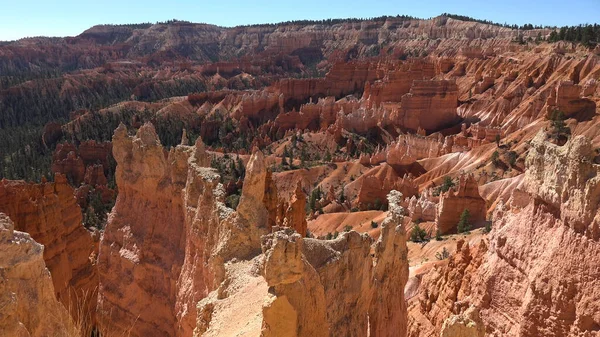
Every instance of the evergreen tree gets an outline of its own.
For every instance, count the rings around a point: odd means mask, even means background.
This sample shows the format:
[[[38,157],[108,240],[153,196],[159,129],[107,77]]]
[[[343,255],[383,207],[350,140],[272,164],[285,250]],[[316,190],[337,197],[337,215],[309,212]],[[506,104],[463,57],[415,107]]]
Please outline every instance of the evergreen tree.
[[[282,162],[282,165],[288,165],[287,158],[289,157],[289,153],[287,147],[288,146],[284,146]]]
[[[424,229],[422,229],[418,223],[416,223],[411,232],[410,237],[410,241],[415,242],[422,242],[426,240],[427,234]]]
[[[450,188],[455,186],[455,184],[451,177],[447,176],[445,176],[442,184],[440,188],[441,193],[442,192],[445,192],[449,190]]]
[[[469,232],[471,228],[470,219],[470,213],[469,209],[465,209],[462,213],[460,217],[460,219],[457,225],[457,232],[460,233],[465,233]]]

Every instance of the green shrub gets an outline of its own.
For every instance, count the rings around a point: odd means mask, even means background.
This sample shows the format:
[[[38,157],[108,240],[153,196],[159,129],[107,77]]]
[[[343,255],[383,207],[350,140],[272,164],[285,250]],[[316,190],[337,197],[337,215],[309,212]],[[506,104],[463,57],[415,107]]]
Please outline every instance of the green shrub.
[[[436,257],[438,260],[442,260],[447,259],[450,255],[449,251],[444,247],[442,251],[436,253]]]
[[[507,159],[510,166],[514,166],[516,163],[517,157],[517,153],[514,151],[509,151],[507,154]]]
[[[420,224],[415,224],[411,232],[410,239],[410,241],[415,242],[422,242],[426,240],[427,233],[418,225]]]
[[[493,164],[497,166],[500,162],[499,160],[499,156],[500,156],[498,151],[494,151],[491,157],[491,160]]]
[[[441,230],[440,232],[439,227],[436,231],[436,237],[435,237],[437,241],[442,241],[443,239],[441,235]]]
[[[225,199],[225,202],[226,206],[235,210],[237,207],[239,203],[240,197],[240,195],[234,194],[232,194]]]
[[[484,226],[483,232],[485,233],[489,233],[491,231],[492,225],[492,221],[488,221],[490,220],[486,221],[485,228]]]

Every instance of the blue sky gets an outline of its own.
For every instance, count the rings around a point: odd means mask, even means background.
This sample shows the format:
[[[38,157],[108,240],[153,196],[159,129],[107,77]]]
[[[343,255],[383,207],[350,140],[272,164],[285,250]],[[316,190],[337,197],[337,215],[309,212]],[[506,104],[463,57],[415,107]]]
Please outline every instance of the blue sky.
[[[36,0],[0,0],[0,40],[10,40],[31,36],[73,36],[96,24],[109,23],[131,23],[165,21],[173,18],[196,22],[202,22],[226,26],[246,24],[276,22],[300,19],[313,19],[359,17],[369,17],[402,14],[426,18],[446,12],[511,24],[573,25],[583,23],[600,23],[600,0],[408,0],[298,0],[294,1],[238,0],[214,0],[210,1],[176,0],[118,0]]]

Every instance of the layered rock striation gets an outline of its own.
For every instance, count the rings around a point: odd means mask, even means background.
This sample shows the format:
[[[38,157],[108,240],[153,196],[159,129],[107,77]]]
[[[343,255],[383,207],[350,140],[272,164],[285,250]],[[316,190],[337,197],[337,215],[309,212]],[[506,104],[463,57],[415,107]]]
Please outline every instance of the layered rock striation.
[[[0,211],[11,217],[17,230],[26,232],[35,240],[44,246],[43,255],[46,265],[51,273],[56,298],[76,315],[85,310],[92,318],[95,305],[98,282],[96,268],[96,261],[98,249],[98,232],[87,230],[82,224],[82,218],[81,211],[74,196],[74,192],[63,175],[57,174],[54,182],[44,182],[40,184],[4,180],[0,181]],[[85,303],[86,308],[81,308],[81,303]]]
[[[45,265],[43,256],[44,246],[36,242],[29,234],[14,230],[14,223],[4,214],[0,212],[0,308],[0,336],[28,337],[59,336],[75,336],[77,331],[73,322],[64,306],[56,299],[52,280],[49,272]]]
[[[472,307],[478,310],[487,336],[594,336],[600,327],[598,281],[597,258],[600,254],[597,232],[598,224],[598,164],[593,163],[594,155],[589,140],[581,136],[573,138],[562,147],[546,142],[546,133],[540,132],[534,139],[526,161],[526,170],[522,188],[514,191],[509,201],[496,207],[492,230],[488,241],[472,246],[460,241],[456,254],[445,264],[431,271],[423,277],[418,296],[412,299],[409,305],[409,336],[438,336],[442,330],[448,331],[449,325],[456,325],[457,318],[446,319],[456,316],[468,317],[467,310]]]
[[[468,219],[469,223],[473,225],[486,220],[486,202],[480,195],[478,189],[478,184],[472,175],[461,175],[456,190],[452,186],[449,191],[441,193],[436,218],[437,228],[441,234],[444,234],[456,232],[462,213],[468,210],[470,215]]]

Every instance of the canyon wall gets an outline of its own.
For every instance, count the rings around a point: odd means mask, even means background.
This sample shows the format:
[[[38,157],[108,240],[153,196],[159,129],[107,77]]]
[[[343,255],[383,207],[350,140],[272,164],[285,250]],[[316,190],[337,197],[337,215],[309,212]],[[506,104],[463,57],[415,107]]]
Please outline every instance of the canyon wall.
[[[44,246],[33,240],[29,234],[14,230],[14,225],[10,218],[0,212],[0,308],[0,335],[4,336],[25,337],[65,336],[75,336],[77,331],[65,307],[56,300],[52,279],[48,270],[45,265],[43,256]]]
[[[508,202],[499,205],[493,215],[493,226],[487,243],[482,242],[474,246],[459,241],[457,252],[448,262],[434,269],[423,277],[418,296],[414,297],[409,304],[409,336],[438,336],[448,316],[461,314],[472,306],[478,310],[488,336],[594,336],[600,325],[599,307],[600,295],[597,290],[600,271],[597,265],[600,248],[598,241],[599,203],[598,175],[600,166],[594,163],[594,154],[589,140],[584,137],[575,137],[562,147],[546,142],[546,133],[540,132],[532,142],[532,147],[526,160],[527,166],[522,190],[515,190]]]
[[[239,205],[235,211],[224,205],[225,192],[218,173],[208,166],[210,158],[200,138],[194,146],[179,145],[167,152],[161,145],[151,124],[144,124],[132,138],[121,125],[113,137],[113,149],[117,164],[117,182],[120,192],[100,245],[99,262],[100,285],[97,316],[100,328],[118,333],[125,331],[133,336],[166,334],[175,336],[210,335],[228,336],[223,329],[237,324],[223,326],[223,316],[236,314],[226,307],[246,305],[246,309],[257,313],[260,320],[249,322],[264,335],[282,336],[280,328],[285,327],[285,336],[334,336],[342,330],[358,337],[370,329],[372,336],[396,336],[406,328],[406,308],[401,294],[408,275],[405,233],[402,224],[401,194],[392,191],[389,217],[382,224],[381,239],[376,243],[367,235],[350,232],[333,241],[305,239],[295,231],[305,231],[306,219],[292,214],[304,212],[305,197],[298,184],[289,210],[283,213],[283,224],[292,228],[273,227],[270,235],[270,207],[269,177],[262,152],[256,150],[248,161]],[[246,289],[240,285],[254,279],[259,287]],[[246,296],[264,299],[256,302],[244,302]],[[261,290],[264,286],[271,287],[271,292]],[[374,259],[370,253],[372,244],[375,254]]]
[[[404,229],[402,224],[403,210],[399,205],[402,194],[393,190],[389,195],[390,212],[382,224],[381,235],[376,243],[370,236],[352,231],[343,233],[335,240],[323,240],[304,238],[292,229],[275,227],[273,233],[262,236],[262,253],[248,262],[241,261],[228,264],[226,282],[198,304],[198,326],[193,336],[232,336],[253,331],[262,336],[296,336],[300,337],[317,336],[405,336],[407,323],[406,308],[403,292],[408,276],[407,249]],[[242,310],[255,314],[237,317],[240,322],[230,322],[235,315],[234,310]],[[245,308],[230,299],[236,299],[245,304]],[[251,282],[255,286],[243,285],[239,282]],[[232,330],[228,327],[236,325],[241,328]],[[262,277],[257,279],[258,271]]]
[[[86,309],[93,316],[98,282],[96,269],[99,233],[95,230],[90,231],[83,227],[81,210],[77,204],[72,189],[63,175],[57,174],[54,182],[43,182],[39,184],[4,180],[0,181],[0,211],[5,213],[14,221],[15,229],[21,231],[26,232],[35,240],[44,246],[43,255],[46,265],[52,274],[53,288],[56,293],[56,298],[72,311],[72,315],[77,315],[81,303],[85,303]]]

